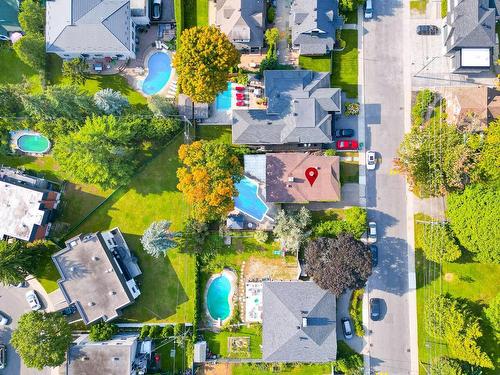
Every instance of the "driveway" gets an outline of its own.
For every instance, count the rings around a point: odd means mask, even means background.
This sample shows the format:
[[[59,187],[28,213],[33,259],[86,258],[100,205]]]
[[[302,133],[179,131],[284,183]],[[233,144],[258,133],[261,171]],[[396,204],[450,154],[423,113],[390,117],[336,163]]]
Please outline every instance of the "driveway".
[[[275,26],[280,32],[280,39],[278,43],[278,59],[281,64],[290,64],[292,61],[288,47],[288,43],[289,25],[289,20],[290,6],[291,0],[277,0],[276,5],[276,9]]]
[[[7,344],[7,367],[0,372],[3,375],[33,375],[37,374],[48,375],[52,372],[49,368],[41,371],[33,369],[28,369],[21,361],[19,357],[13,348],[9,343],[12,331],[16,328],[20,316],[25,313],[30,311],[29,305],[25,299],[25,295],[28,290],[35,289],[37,293],[43,308],[47,307],[46,293],[40,291],[37,287],[33,287],[33,283],[27,282],[31,284],[27,288],[7,287],[0,285],[0,311],[9,318],[9,325],[0,328],[0,342]]]
[[[400,0],[374,0],[374,19],[364,22],[363,53],[364,94],[366,131],[366,148],[377,152],[379,164],[375,171],[367,171],[367,181],[366,195],[369,220],[377,222],[379,257],[379,262],[368,282],[367,289],[367,298],[377,297],[384,300],[383,317],[382,321],[374,322],[366,318],[369,359],[370,369],[376,372],[391,374],[411,374],[408,274],[408,258],[406,200],[405,180],[402,176],[392,173],[392,161],[405,130],[405,93],[411,89],[404,75],[405,64],[404,57],[408,46],[404,36],[409,26],[409,4]],[[365,298],[364,315],[367,316],[367,300]]]

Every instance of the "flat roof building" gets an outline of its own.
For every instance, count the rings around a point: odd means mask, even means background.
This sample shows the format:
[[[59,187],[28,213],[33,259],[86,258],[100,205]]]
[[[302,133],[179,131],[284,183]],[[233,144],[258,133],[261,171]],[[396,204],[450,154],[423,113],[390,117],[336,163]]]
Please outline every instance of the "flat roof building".
[[[0,240],[9,237],[30,242],[43,239],[48,235],[55,212],[60,202],[61,194],[54,190],[54,185],[50,182],[44,179],[28,175],[19,170],[6,167],[0,167]]]
[[[86,325],[99,320],[109,321],[119,316],[123,308],[133,303],[140,293],[134,278],[142,273],[130,251],[119,229],[115,228],[109,231],[77,236],[66,241],[66,247],[52,256],[53,261],[62,278],[57,282],[61,291],[68,304],[74,304]]]

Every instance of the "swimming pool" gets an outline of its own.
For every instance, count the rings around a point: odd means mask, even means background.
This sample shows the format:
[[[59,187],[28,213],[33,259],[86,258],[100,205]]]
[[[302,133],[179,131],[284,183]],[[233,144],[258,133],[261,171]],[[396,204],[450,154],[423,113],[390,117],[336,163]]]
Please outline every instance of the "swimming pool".
[[[232,88],[231,90],[232,85],[229,81],[227,84],[227,89],[221,93],[217,95],[216,100],[216,109],[222,111],[226,111],[230,109],[231,108]]]
[[[245,176],[241,181],[236,184],[235,185],[238,191],[238,196],[234,198],[235,207],[241,212],[248,215],[256,220],[261,221],[263,220],[269,208],[259,196],[258,193],[258,184]]]
[[[40,134],[34,133],[26,134],[20,136],[17,140],[17,147],[22,151],[28,153],[43,153],[47,152],[50,148],[50,143],[48,139],[44,136]]]
[[[149,57],[148,62],[148,74],[142,85],[142,90],[145,94],[149,95],[153,95],[157,93],[162,90],[169,80],[171,73],[172,68],[171,65],[171,59],[169,54],[162,52],[155,52]]]
[[[229,299],[231,290],[231,282],[226,276],[222,274],[212,280],[208,288],[206,299],[208,311],[213,320],[219,320],[223,321],[229,317],[231,310],[230,303]]]

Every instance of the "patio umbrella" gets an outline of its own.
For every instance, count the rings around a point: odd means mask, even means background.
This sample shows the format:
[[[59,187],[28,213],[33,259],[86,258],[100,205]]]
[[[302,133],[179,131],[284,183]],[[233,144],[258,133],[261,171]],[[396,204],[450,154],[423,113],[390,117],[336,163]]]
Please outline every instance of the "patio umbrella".
[[[11,34],[10,39],[12,43],[13,44],[20,40],[23,36],[22,34],[18,32],[15,32]]]

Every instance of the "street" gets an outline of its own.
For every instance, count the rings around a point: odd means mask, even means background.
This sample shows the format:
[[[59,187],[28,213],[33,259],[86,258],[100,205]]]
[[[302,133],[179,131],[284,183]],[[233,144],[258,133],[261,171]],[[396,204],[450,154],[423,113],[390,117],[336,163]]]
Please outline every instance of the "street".
[[[407,33],[409,18],[408,5],[399,0],[374,0],[374,19],[364,21],[363,53],[365,118],[366,128],[366,150],[375,150],[379,163],[376,171],[366,171],[367,179],[366,196],[369,220],[377,222],[379,262],[368,282],[367,288],[368,298],[379,298],[383,299],[381,320],[376,322],[367,319],[367,337],[370,368],[376,373],[391,374],[411,374],[410,325],[409,313],[407,219],[405,178],[393,172],[393,161],[399,144],[405,132],[405,92],[411,88],[405,86],[405,30]]]

